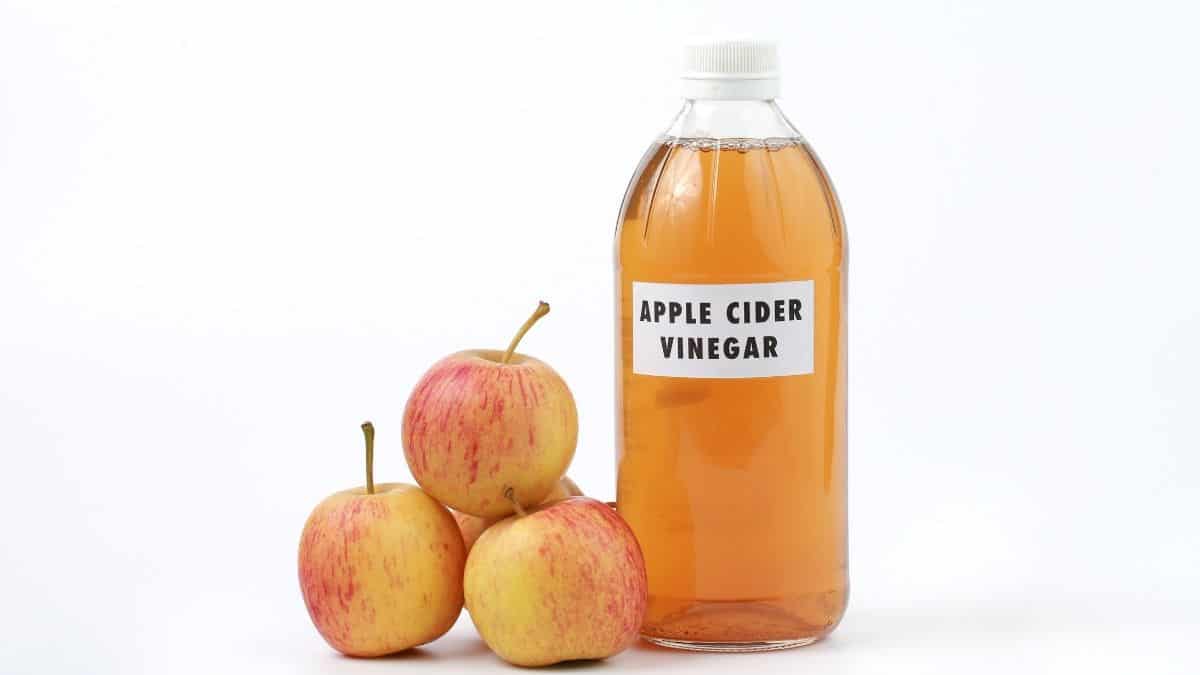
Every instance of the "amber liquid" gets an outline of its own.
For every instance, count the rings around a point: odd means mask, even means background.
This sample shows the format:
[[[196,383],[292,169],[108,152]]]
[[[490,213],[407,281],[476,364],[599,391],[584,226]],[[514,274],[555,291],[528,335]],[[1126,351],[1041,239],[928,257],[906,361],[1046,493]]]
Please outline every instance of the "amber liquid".
[[[642,633],[650,638],[697,643],[803,643],[824,637],[840,621],[847,600],[845,243],[839,203],[817,159],[802,141],[683,140],[666,141],[650,149],[628,189],[617,232],[618,380],[618,510],[636,532],[648,566],[650,598]],[[636,375],[632,373],[631,282],[694,283],[749,283],[814,280],[814,373],[806,375],[741,379],[696,379]]]

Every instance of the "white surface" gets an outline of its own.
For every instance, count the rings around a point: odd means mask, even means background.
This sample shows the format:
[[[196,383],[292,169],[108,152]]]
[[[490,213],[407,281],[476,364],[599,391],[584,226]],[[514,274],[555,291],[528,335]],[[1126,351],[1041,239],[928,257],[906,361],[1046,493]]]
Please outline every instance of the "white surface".
[[[303,518],[322,496],[361,481],[359,421],[377,422],[381,481],[407,478],[398,440],[403,402],[419,374],[438,357],[462,347],[501,347],[541,296],[555,307],[523,345],[561,371],[579,399],[582,443],[570,474],[593,496],[613,496],[611,240],[618,202],[639,155],[676,109],[677,48],[687,34],[777,28],[783,40],[784,109],[820,152],[842,196],[851,238],[851,607],[833,640],[803,651],[735,659],[632,650],[595,670],[642,666],[665,670],[833,673],[1196,673],[1200,558],[1200,299],[1200,222],[1196,10],[1186,3],[729,3],[430,3],[16,2],[0,0],[0,528],[0,672],[416,672],[498,663],[473,640],[469,623],[405,663],[348,661],[331,654],[312,630],[299,597],[294,555]]]
[[[700,654],[655,647],[645,642],[604,662],[576,662],[557,669],[590,672],[759,673],[887,674],[970,673],[995,674],[1032,673],[1196,673],[1196,659],[1191,653],[1197,626],[1162,618],[1132,622],[1083,612],[1072,615],[1058,611],[1036,613],[1023,606],[1009,611],[969,609],[960,614],[857,610],[829,640],[796,650],[761,654]],[[521,672],[500,662],[478,638],[465,612],[451,632],[429,646],[377,661],[349,659],[329,650],[307,630],[288,636],[281,630],[247,626],[231,643],[212,650],[186,649],[171,655],[168,672],[193,673],[237,672],[314,674],[329,673],[452,673]]]

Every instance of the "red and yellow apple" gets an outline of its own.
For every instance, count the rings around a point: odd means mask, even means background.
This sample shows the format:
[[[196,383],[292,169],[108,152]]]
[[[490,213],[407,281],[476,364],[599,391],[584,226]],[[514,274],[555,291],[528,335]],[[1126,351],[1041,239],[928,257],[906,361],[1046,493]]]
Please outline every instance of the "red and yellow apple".
[[[317,630],[335,650],[351,656],[369,657],[393,653],[432,641],[446,632],[456,620],[463,605],[462,578],[466,554],[461,533],[448,510],[416,486],[396,483],[374,484],[372,473],[373,429],[369,423],[362,425],[367,436],[367,486],[341,491],[325,499],[313,510],[304,527],[299,548],[299,580],[306,607]]]
[[[537,507],[523,515],[512,516],[491,526],[478,538],[468,557],[464,580],[465,603],[474,624],[488,646],[504,660],[519,666],[541,666],[568,660],[605,658],[628,648],[637,638],[647,605],[647,577],[642,553],[632,531],[611,506],[585,497],[573,497]]]
[[[565,382],[549,365],[533,357],[515,353],[516,346],[534,322],[549,311],[547,303],[542,303],[513,339],[507,350],[472,350],[455,353],[437,362],[423,375],[408,399],[403,418],[404,453],[413,476],[427,493],[456,511],[490,520],[515,511],[508,494],[523,507],[539,504],[555,487],[575,453],[578,429],[575,401]]]

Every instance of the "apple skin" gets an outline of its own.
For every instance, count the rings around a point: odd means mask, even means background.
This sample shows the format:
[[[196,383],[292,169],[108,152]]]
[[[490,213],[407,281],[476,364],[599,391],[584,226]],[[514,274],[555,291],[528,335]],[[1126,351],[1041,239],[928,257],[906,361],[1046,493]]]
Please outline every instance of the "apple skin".
[[[484,531],[500,519],[487,519],[453,510],[451,510],[462,534],[467,552],[469,553],[475,542]],[[584,492],[569,478],[564,476],[542,502],[544,504],[574,496],[582,496]]]
[[[575,496],[584,496],[584,492],[573,480],[566,476],[563,476],[557,485],[546,498],[544,498],[543,503],[547,503]]]
[[[422,377],[408,399],[403,418],[403,443],[407,462],[415,479],[429,495],[459,512],[491,519],[515,512],[504,493],[511,486],[514,498],[527,508],[541,502],[564,474],[575,452],[578,429],[576,404],[566,383],[547,363],[516,353],[507,364],[499,363],[504,353],[494,350],[474,350],[455,353],[434,364]]]
[[[638,637],[647,605],[647,578],[642,552],[631,529],[610,506],[587,497],[573,497],[537,507],[524,516],[512,516],[492,526],[482,534],[468,556],[464,584],[465,603],[474,624],[488,646],[504,660],[518,666],[541,666],[568,660],[605,658],[628,648]]]
[[[461,612],[463,598],[461,581],[466,555],[462,537],[450,512],[418,488],[404,483],[377,484],[375,493],[368,496],[362,487],[336,493],[321,502],[307,519],[299,546],[299,578],[305,605],[318,632],[336,650],[350,656],[373,657],[397,652],[435,640],[452,626]]]

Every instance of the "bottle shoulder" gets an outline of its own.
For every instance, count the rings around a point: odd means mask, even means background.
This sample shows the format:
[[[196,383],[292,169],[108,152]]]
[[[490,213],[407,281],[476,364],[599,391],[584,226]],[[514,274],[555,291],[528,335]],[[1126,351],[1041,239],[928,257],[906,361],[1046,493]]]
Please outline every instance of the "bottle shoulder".
[[[627,190],[617,227],[616,262],[666,268],[673,265],[722,266],[747,274],[802,268],[840,266],[845,249],[841,210],[827,175],[807,144],[797,139],[761,139],[663,138],[647,152]]]

